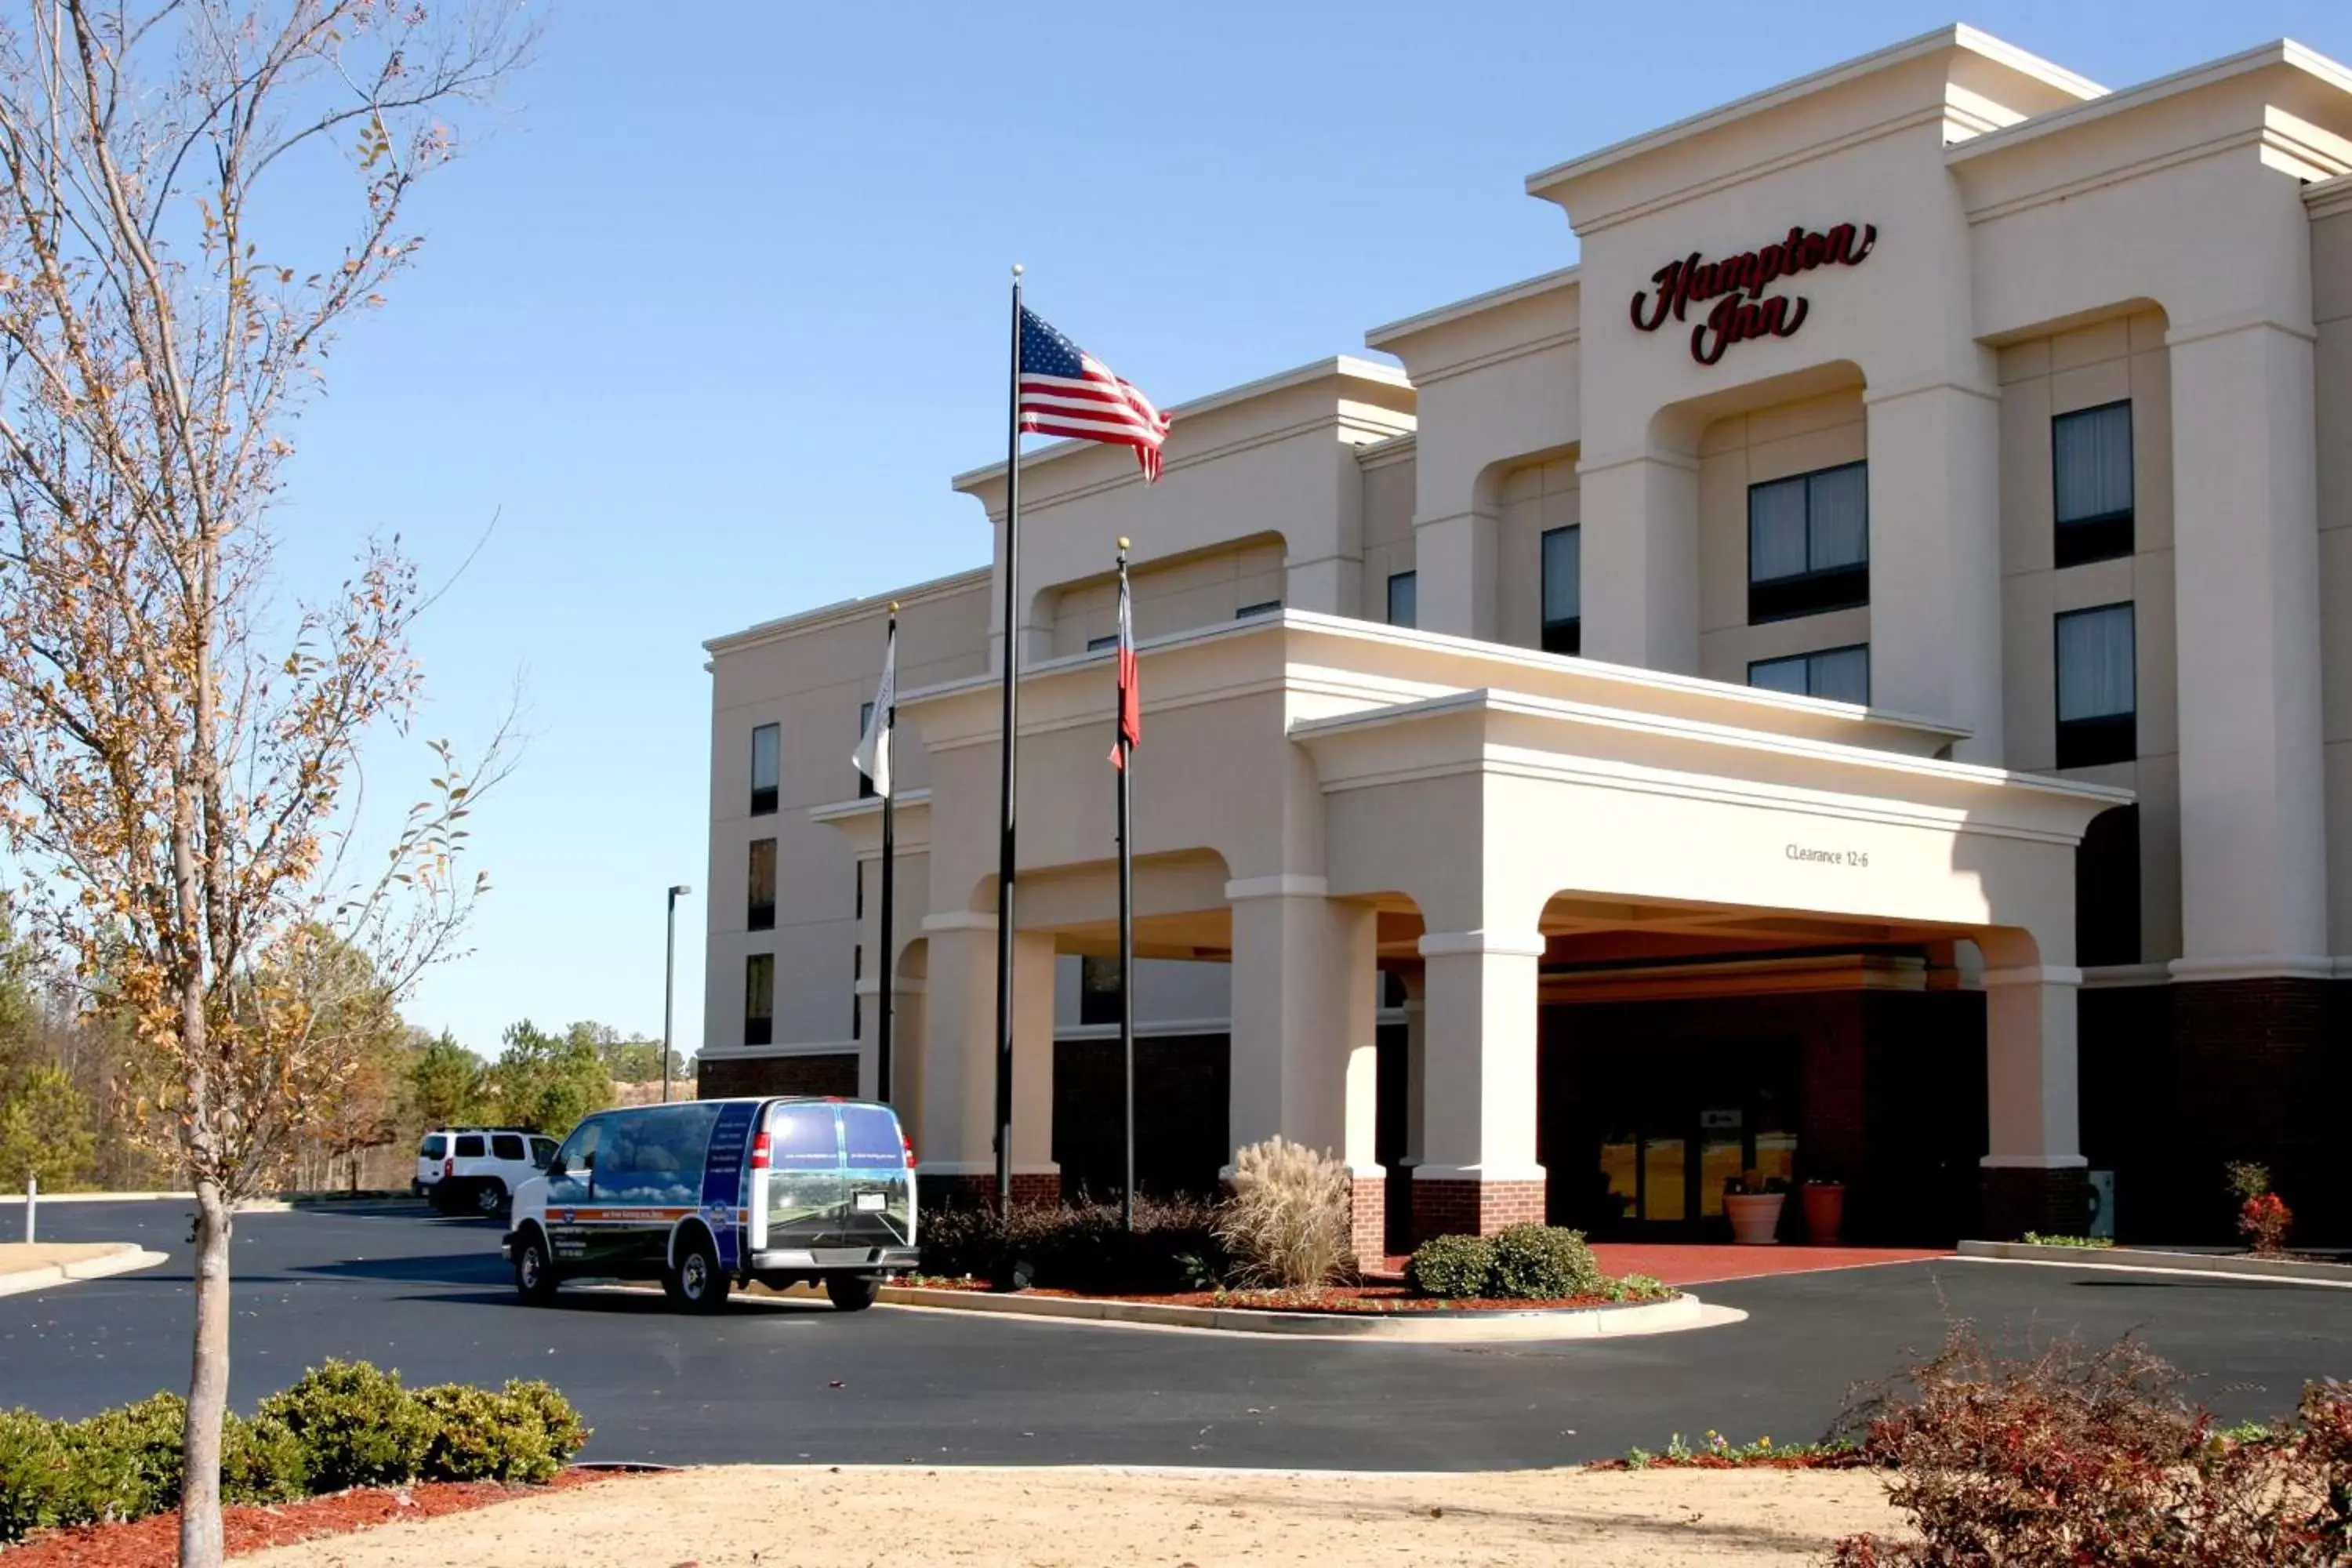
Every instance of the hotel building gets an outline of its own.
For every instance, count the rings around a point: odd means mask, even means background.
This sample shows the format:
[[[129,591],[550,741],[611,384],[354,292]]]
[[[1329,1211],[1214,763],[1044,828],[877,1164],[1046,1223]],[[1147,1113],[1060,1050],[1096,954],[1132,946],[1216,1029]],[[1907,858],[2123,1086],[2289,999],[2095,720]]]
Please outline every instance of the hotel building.
[[[1135,788],[1143,1183],[1204,1186],[1238,1146],[1280,1132],[1352,1163],[1361,1251],[1541,1215],[1604,1232],[1707,1235],[1730,1175],[1843,1181],[1849,1236],[1892,1240],[2084,1228],[2093,1196],[2125,1237],[2227,1234],[2224,1161],[2265,1160],[2309,1241],[2352,1240],[2336,1130],[2352,1077],[2352,71],[2284,41],[2120,90],[1960,26],[1920,37],[1528,176],[1526,193],[1563,209],[1580,263],[1370,331],[1367,347],[1177,406],[1162,483],[1146,488],[1128,449],[1064,442],[1023,457],[1023,599],[1008,629],[993,567],[795,615],[713,640],[709,964],[702,1092],[872,1089],[878,999],[896,1001],[895,1090],[932,1188],[992,1186],[999,663],[1008,634],[1024,658],[1013,1157],[1018,1196],[1105,1190],[1119,1168],[1111,739],[1115,541],[1131,535],[1146,719]],[[879,812],[850,765],[892,597],[903,602],[895,951],[878,950]],[[998,532],[1007,477],[1001,464],[955,478]]]

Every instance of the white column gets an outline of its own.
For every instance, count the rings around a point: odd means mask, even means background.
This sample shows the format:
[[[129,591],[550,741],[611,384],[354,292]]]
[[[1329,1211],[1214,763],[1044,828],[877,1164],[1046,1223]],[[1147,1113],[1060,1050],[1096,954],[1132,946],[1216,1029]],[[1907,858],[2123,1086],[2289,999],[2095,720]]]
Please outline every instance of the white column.
[[[1697,460],[1683,454],[1647,450],[1616,457],[1596,456],[1580,464],[1582,651],[1589,658],[1695,675],[1699,669],[1699,622]]]
[[[1376,916],[1370,908],[1327,900],[1321,879],[1290,874],[1229,881],[1224,891],[1232,905],[1231,1137],[1236,1149],[1276,1135],[1348,1159],[1359,1179],[1381,1174],[1373,1152],[1377,1072],[1377,1008]]]
[[[1492,514],[1467,508],[1458,513],[1416,516],[1414,522],[1414,559],[1417,628],[1489,640],[1496,638],[1497,623],[1498,520]]]
[[[1956,760],[1998,765],[2002,751],[1999,403],[1989,376],[1985,387],[1943,382],[1866,396],[1871,621],[1871,698],[1873,706],[1951,722],[1972,731],[1953,748]]]
[[[928,916],[923,922],[929,963],[921,1064],[919,1075],[919,1119],[914,1136],[920,1173],[943,1176],[993,1175],[993,1046],[995,992],[995,916],[982,911],[950,911]]]
[[[1541,1182],[1546,1174],[1536,1155],[1538,1053],[1538,971],[1545,942],[1540,931],[1480,931],[1426,934],[1420,942],[1426,974],[1426,1078],[1423,1090],[1422,1162],[1415,1169],[1414,1181]]]
[[[1989,1152],[1982,1161],[1984,1167],[2055,1170],[2084,1166],[2079,1140],[2076,1015],[2081,970],[2065,966],[2028,964],[1986,969],[1983,979],[1987,999]]]
[[[1424,1119],[1428,1075],[1428,1039],[1425,972],[1404,970],[1405,1000],[1404,1005],[1407,1047],[1406,1123],[1404,1148],[1400,1163],[1408,1168],[1419,1165],[1425,1158]]]
[[[2328,972],[2321,708],[2314,364],[2309,337],[2268,322],[2208,328],[2185,324],[2170,331],[2179,801],[2184,959],[2172,966],[2181,978]]]
[[[1013,1168],[1016,1182],[1023,1177],[1053,1178],[1057,1198],[1059,1168],[1052,1148],[1053,1120],[1055,1022],[1054,993],[1055,946],[1052,932],[1016,931],[1013,945],[1014,965]],[[1016,1191],[1016,1196],[1027,1197],[1033,1194]]]

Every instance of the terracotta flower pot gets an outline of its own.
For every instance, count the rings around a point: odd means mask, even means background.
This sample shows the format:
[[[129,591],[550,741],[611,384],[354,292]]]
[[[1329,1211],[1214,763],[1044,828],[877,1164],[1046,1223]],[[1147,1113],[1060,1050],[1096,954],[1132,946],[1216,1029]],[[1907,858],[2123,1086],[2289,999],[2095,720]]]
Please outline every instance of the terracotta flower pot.
[[[1724,1199],[1725,1210],[1732,1224],[1734,1243],[1744,1245],[1771,1245],[1777,1242],[1777,1231],[1786,1196],[1780,1193],[1741,1194],[1727,1194]]]
[[[1807,1184],[1802,1190],[1802,1201],[1809,1239],[1816,1246],[1834,1246],[1840,1242],[1845,1190],[1842,1183],[1825,1182]]]

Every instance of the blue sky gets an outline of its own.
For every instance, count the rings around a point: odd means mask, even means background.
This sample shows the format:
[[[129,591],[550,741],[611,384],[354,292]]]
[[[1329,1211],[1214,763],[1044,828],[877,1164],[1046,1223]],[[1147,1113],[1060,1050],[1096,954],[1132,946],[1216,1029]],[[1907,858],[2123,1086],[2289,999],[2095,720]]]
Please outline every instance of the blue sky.
[[[429,242],[383,311],[352,328],[327,365],[328,391],[301,418],[282,521],[288,592],[328,584],[360,535],[398,531],[432,579],[452,572],[496,515],[488,543],[418,632],[431,690],[424,731],[466,742],[485,733],[520,675],[532,738],[519,773],[483,806],[476,844],[495,884],[461,960],[431,974],[407,1013],[485,1050],[514,1017],[660,1027],[663,889],[705,882],[709,699],[700,641],[759,620],[978,564],[988,552],[984,517],[946,479],[1002,454],[1005,267],[1027,263],[1033,307],[1166,405],[1337,352],[1360,351],[1366,328],[1575,259],[1560,212],[1519,192],[1528,172],[1956,19],[1948,5],[1208,5],[1055,16],[1047,6],[733,5],[682,9],[581,3],[553,6],[538,59],[493,110],[468,118],[467,154],[422,190],[414,212]],[[1998,3],[1957,16],[2115,88],[2284,36],[2352,59],[2352,8],[2336,0],[2250,5]],[[678,1039],[699,1040],[700,893],[680,907]],[[393,804],[395,754],[377,749],[378,802]]]

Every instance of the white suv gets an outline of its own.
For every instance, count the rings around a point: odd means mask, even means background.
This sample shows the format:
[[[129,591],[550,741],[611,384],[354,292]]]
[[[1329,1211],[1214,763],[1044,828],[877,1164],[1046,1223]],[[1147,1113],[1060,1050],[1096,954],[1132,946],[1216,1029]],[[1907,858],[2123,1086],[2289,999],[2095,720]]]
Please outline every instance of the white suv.
[[[554,1139],[516,1129],[460,1128],[429,1131],[420,1142],[412,1192],[428,1199],[436,1209],[445,1213],[465,1211],[488,1217],[505,1215],[510,1192],[543,1169],[558,1146]]]

